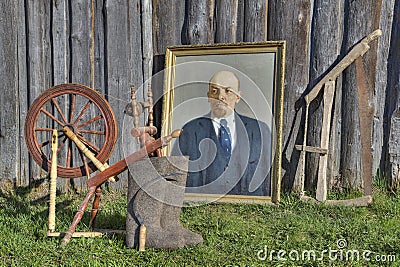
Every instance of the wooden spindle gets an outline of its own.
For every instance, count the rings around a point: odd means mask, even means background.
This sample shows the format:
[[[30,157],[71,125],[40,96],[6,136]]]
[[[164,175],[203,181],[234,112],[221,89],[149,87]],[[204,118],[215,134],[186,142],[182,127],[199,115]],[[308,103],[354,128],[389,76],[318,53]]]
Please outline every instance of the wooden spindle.
[[[149,80],[148,85],[148,98],[149,108],[149,112],[148,123],[150,127],[153,126],[153,97],[151,85],[151,83]]]
[[[58,139],[58,134],[56,128],[54,131],[53,129],[52,140],[52,144],[51,148],[52,152],[51,164],[50,179],[50,187],[49,191],[50,197],[49,209],[48,228],[49,232],[54,232],[55,230],[55,218],[56,196],[56,190],[57,168],[57,161]]]
[[[131,102],[133,110],[134,127],[137,128],[139,127],[139,118],[137,102],[136,97],[135,89],[134,85],[131,85]]]

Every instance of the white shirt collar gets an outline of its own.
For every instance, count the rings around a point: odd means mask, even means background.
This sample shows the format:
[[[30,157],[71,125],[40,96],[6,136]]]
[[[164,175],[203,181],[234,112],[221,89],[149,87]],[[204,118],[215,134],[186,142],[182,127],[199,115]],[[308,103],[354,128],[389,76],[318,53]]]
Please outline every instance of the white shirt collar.
[[[217,137],[218,137],[220,125],[220,120],[222,119],[226,119],[227,121],[227,126],[229,127],[230,133],[232,139],[231,141],[232,149],[235,147],[236,143],[236,132],[235,117],[235,113],[233,112],[227,117],[221,118],[217,118],[211,113],[211,118],[214,128]]]
[[[233,111],[228,117],[220,118],[216,118],[211,111],[211,119],[219,125],[221,120],[222,119],[226,119],[227,121],[228,127],[234,126],[235,120],[235,115]]]

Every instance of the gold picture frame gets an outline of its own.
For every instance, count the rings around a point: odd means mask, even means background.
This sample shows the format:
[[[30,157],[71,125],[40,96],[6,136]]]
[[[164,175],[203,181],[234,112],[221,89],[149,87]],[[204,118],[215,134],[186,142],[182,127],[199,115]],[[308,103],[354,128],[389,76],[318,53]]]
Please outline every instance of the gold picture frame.
[[[247,116],[252,117],[268,125],[270,129],[271,155],[270,171],[268,175],[270,187],[269,194],[257,196],[225,193],[221,194],[204,192],[198,193],[185,193],[185,200],[189,202],[208,202],[213,201],[222,202],[261,203],[278,203],[280,198],[281,176],[283,116],[284,82],[285,64],[285,41],[269,41],[256,43],[246,43],[179,46],[168,47],[166,53],[166,69],[164,73],[164,86],[162,128],[162,135],[166,135],[174,129],[180,128],[191,119],[195,118],[205,112],[207,100],[208,82],[213,73],[223,70],[227,70],[235,73],[240,81],[242,107],[237,104],[237,108]],[[163,155],[171,155],[173,143],[164,148]]]

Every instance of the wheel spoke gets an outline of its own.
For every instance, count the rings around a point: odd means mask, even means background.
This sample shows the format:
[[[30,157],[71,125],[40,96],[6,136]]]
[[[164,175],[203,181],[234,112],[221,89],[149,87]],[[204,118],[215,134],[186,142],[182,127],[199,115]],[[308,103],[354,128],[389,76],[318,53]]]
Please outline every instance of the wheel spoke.
[[[58,177],[70,179],[87,175],[93,171],[95,167],[83,152],[82,155],[74,142],[67,137],[63,128],[66,126],[70,127],[90,151],[95,154],[99,161],[104,162],[111,156],[117,137],[117,130],[116,119],[109,104],[98,92],[85,86],[76,84],[65,84],[54,86],[43,92],[36,98],[26,114],[24,135],[28,150],[32,156],[33,160],[46,171],[49,171],[52,154],[51,148],[52,144],[51,139],[53,130],[58,130],[58,136],[63,135],[58,141],[57,153],[59,158],[58,169]],[[68,185],[71,181],[66,180]]]
[[[68,146],[67,155],[66,164],[66,168],[68,168],[72,167],[71,164],[72,148],[72,142],[69,138],[68,141]]]
[[[55,121],[60,125],[64,127],[65,124],[60,121],[52,115],[52,114],[42,107],[41,110],[42,112]]]
[[[49,128],[36,128],[33,130],[38,131],[51,131],[51,132],[55,129]]]
[[[85,143],[97,152],[100,152],[100,148],[99,148],[95,145],[82,136],[78,135],[77,135],[80,140]]]
[[[74,122],[74,124],[78,122],[87,110],[91,104],[92,102],[93,101],[89,100],[80,113]]]
[[[40,144],[39,145],[39,149],[44,148],[42,147],[46,146],[52,142],[52,139],[50,139]],[[61,134],[57,136],[59,137],[57,138],[60,138],[66,135],[62,134]]]
[[[84,164],[84,168],[86,173],[87,178],[89,179],[90,177],[90,173],[88,164],[86,158],[83,154],[83,152],[79,150],[79,153]]]
[[[44,131],[51,132],[55,129],[51,128],[36,128],[34,129],[36,133],[36,131]],[[65,130],[63,129],[57,129],[58,132],[65,132]]]
[[[57,155],[59,153],[66,142],[68,138],[66,135],[65,138],[60,142],[59,147],[57,151]]]
[[[40,144],[39,145],[39,149],[43,148],[45,146],[49,145],[51,143],[51,139],[49,140],[48,140]]]
[[[105,131],[100,131],[84,130],[79,130],[80,133],[94,134],[97,135],[105,135]]]
[[[74,94],[72,94],[71,99],[71,104],[69,117],[69,121],[72,122],[74,114],[75,108],[76,99],[76,95]]]
[[[62,112],[60,107],[56,100],[53,98],[51,99],[53,103],[60,115],[62,119],[66,124],[67,122],[67,121],[63,113]]]
[[[100,116],[97,116],[94,118],[88,121],[77,126],[79,128],[83,127],[89,124],[99,120],[102,119],[102,115],[98,115]]]

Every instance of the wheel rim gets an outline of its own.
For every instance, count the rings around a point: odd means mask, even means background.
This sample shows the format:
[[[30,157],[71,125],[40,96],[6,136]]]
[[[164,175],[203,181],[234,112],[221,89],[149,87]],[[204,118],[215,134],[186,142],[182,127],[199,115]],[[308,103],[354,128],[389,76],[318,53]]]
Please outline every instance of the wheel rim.
[[[48,172],[51,165],[51,135],[54,128],[59,130],[58,158],[57,175],[63,178],[75,178],[84,176],[89,174],[96,170],[94,164],[87,159],[79,150],[73,142],[67,138],[62,127],[68,126],[87,147],[95,154],[97,159],[103,163],[110,157],[114,148],[117,137],[117,126],[115,116],[110,106],[103,96],[96,91],[88,87],[77,84],[62,84],[50,88],[38,96],[33,102],[27,114],[25,122],[25,138],[28,149],[32,157],[44,170]]]

